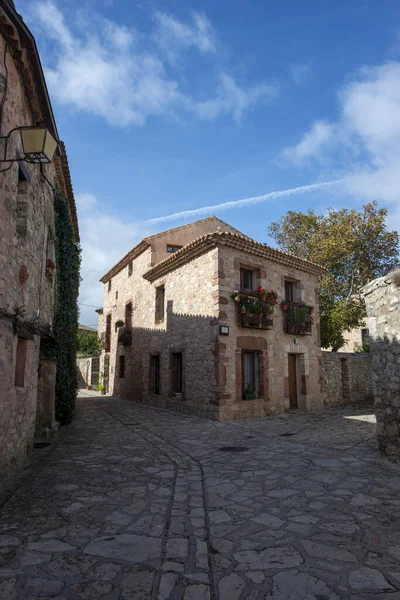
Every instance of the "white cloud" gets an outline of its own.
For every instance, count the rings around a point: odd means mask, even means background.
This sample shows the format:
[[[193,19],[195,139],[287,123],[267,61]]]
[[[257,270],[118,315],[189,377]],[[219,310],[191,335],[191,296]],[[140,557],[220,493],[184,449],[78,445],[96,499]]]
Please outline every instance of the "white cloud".
[[[310,64],[306,63],[292,63],[290,67],[290,75],[294,83],[298,85],[302,85],[306,83],[311,78],[312,74],[312,68]]]
[[[193,109],[200,118],[208,119],[212,119],[224,113],[233,115],[234,119],[239,123],[245,111],[255,106],[261,101],[266,101],[274,99],[277,95],[278,91],[278,87],[273,84],[259,84],[245,90],[239,87],[234,80],[234,79],[225,73],[222,73],[220,77],[220,83],[217,90],[216,98],[192,103]]]
[[[187,82],[179,71],[173,76],[166,64],[179,55],[183,56],[186,50],[191,47],[204,54],[215,54],[215,33],[209,20],[203,14],[193,13],[191,25],[178,21],[166,13],[157,13],[155,43],[153,34],[141,35],[135,30],[105,19],[93,14],[90,22],[81,15],[68,26],[63,14],[52,0],[39,0],[31,6],[36,27],[41,26],[46,40],[52,40],[52,51],[47,56],[46,76],[52,96],[62,105],[100,117],[115,126],[144,125],[149,116],[171,116],[175,118],[181,113],[192,114],[200,118],[215,118],[223,113],[231,115],[238,121],[245,110],[249,110],[266,97],[271,95],[272,86],[264,83],[243,89],[231,77],[222,72],[215,94],[210,91],[211,99],[199,100],[186,94]],[[209,80],[213,82],[215,65]]]
[[[115,214],[108,212],[100,202],[91,194],[84,193],[76,195],[82,251],[81,275],[82,279],[79,299],[80,307],[80,322],[92,326],[97,323],[97,315],[94,306],[103,306],[103,284],[99,283],[99,278],[116,263],[141,239],[150,233],[150,229],[146,230],[142,225],[137,225],[124,220]]]
[[[379,66],[362,68],[343,88],[339,94],[339,117],[336,122],[325,122],[318,135],[315,122],[297,145],[284,151],[284,155],[296,164],[304,164],[309,159],[324,159],[328,153],[344,175],[345,191],[357,199],[363,201],[378,200],[388,204],[398,223],[400,194],[400,62],[392,61]]]
[[[205,15],[195,12],[192,13],[192,25],[185,24],[177,20],[170,15],[166,13],[157,12],[155,16],[156,26],[156,30],[153,35],[153,39],[167,57],[170,62],[174,63],[180,55],[183,49],[191,48],[195,48],[204,54],[216,52],[216,35],[211,23]]]
[[[295,164],[300,165],[311,159],[320,157],[320,156],[326,146],[332,142],[335,132],[334,126],[327,121],[319,120],[320,121],[315,121],[308,131],[304,135],[299,143],[284,150],[281,157]]]
[[[163,222],[173,221],[195,216],[210,215],[216,212],[238,208],[245,206],[262,203],[280,198],[289,197],[295,195],[299,195],[315,191],[342,183],[342,180],[331,180],[333,181],[320,182],[288,189],[281,190],[270,192],[260,196],[244,198],[238,200],[230,201],[214,205],[208,205],[198,208],[186,210],[180,212],[158,217],[145,221],[146,224],[157,224]]]

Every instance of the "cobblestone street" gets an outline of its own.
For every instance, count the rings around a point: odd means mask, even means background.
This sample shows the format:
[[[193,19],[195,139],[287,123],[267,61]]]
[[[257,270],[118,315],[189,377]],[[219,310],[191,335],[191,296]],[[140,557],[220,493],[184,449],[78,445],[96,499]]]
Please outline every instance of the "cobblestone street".
[[[370,406],[347,407],[234,423],[217,423],[105,397],[87,397],[79,399],[76,419],[0,511],[0,600],[28,600],[48,598],[60,600],[113,600],[182,599],[261,600],[272,598],[280,600],[400,599],[400,468],[378,457],[375,440],[375,422]],[[225,446],[241,446],[243,451],[220,451]]]

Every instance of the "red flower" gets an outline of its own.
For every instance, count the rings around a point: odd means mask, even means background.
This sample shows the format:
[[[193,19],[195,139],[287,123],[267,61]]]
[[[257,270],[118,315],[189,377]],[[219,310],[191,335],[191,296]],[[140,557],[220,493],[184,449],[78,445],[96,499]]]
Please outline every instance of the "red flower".
[[[257,289],[258,292],[262,292],[263,290],[263,289],[260,285]]]

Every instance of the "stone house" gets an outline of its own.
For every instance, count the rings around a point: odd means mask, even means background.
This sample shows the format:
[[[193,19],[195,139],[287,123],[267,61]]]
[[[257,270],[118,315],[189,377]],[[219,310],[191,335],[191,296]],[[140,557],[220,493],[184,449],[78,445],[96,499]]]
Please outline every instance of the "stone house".
[[[223,421],[276,414],[293,408],[308,409],[323,406],[323,382],[319,336],[318,279],[323,270],[320,266],[253,241],[214,216],[145,238],[100,279],[104,286],[104,307],[99,310],[99,333],[103,340],[100,367],[108,393],[162,407]],[[269,314],[268,305],[271,289],[278,294],[274,314]],[[252,293],[232,295],[238,288],[252,289]]]
[[[21,464],[32,445],[35,428],[52,427],[54,420],[54,401],[55,367],[53,361],[41,359],[41,341],[51,336],[54,295],[54,269],[49,267],[48,259],[54,262],[54,195],[52,187],[59,187],[67,197],[76,240],[79,239],[76,211],[67,158],[63,143],[59,142],[52,162],[46,165],[29,163],[22,160],[11,162],[7,160],[24,157],[19,128],[23,126],[35,126],[41,122],[58,141],[58,134],[35,41],[32,35],[10,0],[0,0],[0,119],[0,189],[0,453],[0,476],[6,475]],[[4,138],[9,135],[7,150]]]

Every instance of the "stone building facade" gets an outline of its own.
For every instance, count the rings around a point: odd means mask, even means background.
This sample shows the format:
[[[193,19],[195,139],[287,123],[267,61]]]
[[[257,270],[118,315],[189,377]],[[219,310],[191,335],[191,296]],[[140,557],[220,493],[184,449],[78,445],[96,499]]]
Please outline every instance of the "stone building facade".
[[[372,360],[372,374],[373,390],[377,423],[377,433],[380,450],[391,459],[400,462],[400,270],[375,280],[364,287],[363,292],[367,310],[370,336]]]
[[[46,275],[47,259],[54,260],[54,237],[53,186],[61,189],[68,199],[71,219],[78,239],[77,218],[67,159],[64,146],[60,142],[52,163],[44,166],[22,162],[9,162],[3,159],[23,157],[19,132],[15,131],[9,138],[7,156],[4,156],[4,140],[0,142],[0,402],[0,476],[5,475],[20,465],[32,445],[35,427],[51,427],[54,421],[55,364],[41,356],[41,340],[51,335],[54,295],[54,277]],[[9,0],[0,0],[0,103],[4,99],[3,109],[0,115],[0,136],[5,137],[14,128],[44,123],[57,140],[58,134],[34,38]]]
[[[223,421],[278,414],[291,408],[312,409],[323,405],[323,389],[321,355],[319,343],[318,278],[323,271],[319,266],[255,242],[215,217],[211,217],[146,238],[135,247],[100,280],[104,283],[104,307],[100,309],[98,330],[103,340],[100,367],[108,393],[162,407]],[[278,299],[274,314],[269,319],[242,312],[245,300],[236,301],[230,296],[241,287],[277,291]],[[290,294],[293,308],[302,303],[310,309],[307,324],[288,327],[288,314],[279,305]]]

